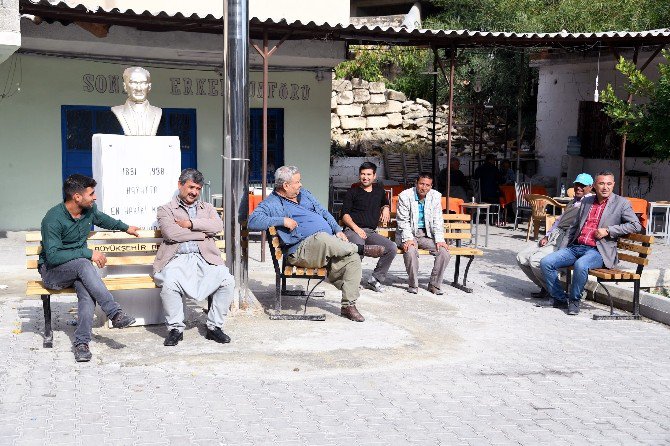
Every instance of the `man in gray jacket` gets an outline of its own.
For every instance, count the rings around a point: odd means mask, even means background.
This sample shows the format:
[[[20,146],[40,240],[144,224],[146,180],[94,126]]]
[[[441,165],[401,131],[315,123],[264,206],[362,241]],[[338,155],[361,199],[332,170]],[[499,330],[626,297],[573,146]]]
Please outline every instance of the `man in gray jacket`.
[[[211,205],[198,200],[204,181],[203,174],[193,168],[182,170],[178,182],[178,195],[157,210],[157,217],[163,240],[157,252],[153,267],[155,283],[162,288],[160,293],[166,317],[166,322],[169,332],[164,342],[164,346],[176,346],[183,338],[183,332],[185,327],[182,297],[185,295],[197,301],[203,301],[212,295],[212,304],[208,313],[206,338],[221,343],[230,343],[230,337],[222,331],[226,316],[233,298],[234,288],[234,279],[226,267],[213,237],[222,230],[222,220]]]
[[[417,179],[415,187],[405,190],[399,194],[396,220],[397,224],[396,244],[403,249],[403,257],[408,276],[408,293],[418,294],[419,249],[426,249],[436,256],[427,289],[433,294],[442,295],[441,286],[445,270],[450,259],[448,247],[444,240],[444,226],[442,213],[441,194],[432,189],[433,181],[432,175],[428,173],[421,173]]]
[[[546,289],[545,279],[540,268],[540,263],[543,258],[561,248],[563,240],[567,231],[576,220],[582,199],[591,193],[593,182],[593,178],[588,173],[581,173],[575,178],[574,187],[575,194],[573,200],[568,203],[562,214],[543,238],[536,244],[531,245],[517,254],[517,262],[519,267],[530,280],[540,287],[540,291],[531,293],[531,297],[536,298],[548,298],[550,296]]]
[[[570,227],[567,236],[567,247],[559,250],[543,258],[540,265],[546,281],[547,289],[554,300],[554,307],[568,309],[568,314],[575,315],[579,313],[581,295],[587,281],[589,269],[602,268],[614,268],[618,262],[617,251],[617,239],[621,236],[642,231],[641,225],[628,200],[613,193],[614,181],[614,174],[608,171],[597,174],[595,181],[595,195],[583,199],[575,224]],[[558,275],[558,269],[574,265],[572,285],[569,295],[564,291]]]

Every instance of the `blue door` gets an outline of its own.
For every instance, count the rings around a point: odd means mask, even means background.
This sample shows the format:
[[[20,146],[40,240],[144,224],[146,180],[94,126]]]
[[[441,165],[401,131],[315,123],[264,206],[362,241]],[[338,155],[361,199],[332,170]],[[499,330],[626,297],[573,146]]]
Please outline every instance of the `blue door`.
[[[274,181],[274,171],[284,164],[284,110],[280,108],[270,108],[268,111],[268,141],[267,164],[267,182],[271,185]],[[262,109],[253,107],[250,111],[250,160],[249,183],[261,183],[262,179],[262,149],[263,145],[262,132]]]
[[[62,105],[61,110],[62,142],[62,172],[63,180],[72,174],[77,173],[92,177],[92,137],[94,133],[113,134],[123,134],[122,128],[109,107],[96,106]],[[189,167],[197,168],[196,109],[184,109],[168,108],[163,110],[161,121],[157,132],[157,136],[179,136],[180,140],[182,159],[182,169]]]

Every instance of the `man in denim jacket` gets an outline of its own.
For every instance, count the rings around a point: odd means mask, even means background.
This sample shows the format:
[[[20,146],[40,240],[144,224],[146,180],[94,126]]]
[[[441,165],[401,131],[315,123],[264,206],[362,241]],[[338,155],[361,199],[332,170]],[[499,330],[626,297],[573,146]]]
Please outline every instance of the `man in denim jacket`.
[[[362,275],[361,262],[359,254],[375,257],[381,256],[384,251],[382,247],[375,245],[358,246],[348,241],[341,228],[330,213],[320,205],[316,199],[309,191],[302,189],[300,172],[296,166],[282,166],[275,171],[275,190],[261,202],[251,215],[248,222],[249,229],[253,231],[263,231],[272,226],[276,227],[287,262],[292,265],[300,267],[327,267],[329,282],[342,291],[342,301],[341,316],[361,323],[364,319],[355,306],[359,293],[359,287]]]

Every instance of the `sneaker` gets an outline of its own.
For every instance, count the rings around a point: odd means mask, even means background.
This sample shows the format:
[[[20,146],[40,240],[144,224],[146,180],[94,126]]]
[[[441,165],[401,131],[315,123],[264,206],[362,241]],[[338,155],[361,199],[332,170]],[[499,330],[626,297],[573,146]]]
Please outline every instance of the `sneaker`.
[[[427,288],[427,290],[433,294],[438,295],[443,295],[444,293],[444,291],[437,287],[431,284],[429,284]]]
[[[376,292],[381,293],[385,291],[385,288],[374,276],[370,276],[370,277],[366,283],[366,288]]]
[[[568,315],[575,315],[579,314],[580,310],[580,301],[578,300],[570,300],[568,304]]]
[[[74,354],[76,362],[87,362],[91,360],[92,356],[88,344],[83,343],[81,344],[77,344],[74,348]]]
[[[566,300],[554,299],[553,302],[552,306],[555,308],[562,309],[568,309],[568,301]]]
[[[408,287],[407,290],[408,293],[414,294],[418,294],[418,288],[416,287]]]
[[[531,298],[536,299],[543,299],[551,297],[548,292],[544,289],[542,289],[538,292],[532,292],[531,294]]]
[[[122,311],[119,311],[112,319],[112,326],[115,328],[124,328],[129,326],[133,324],[136,320]]]

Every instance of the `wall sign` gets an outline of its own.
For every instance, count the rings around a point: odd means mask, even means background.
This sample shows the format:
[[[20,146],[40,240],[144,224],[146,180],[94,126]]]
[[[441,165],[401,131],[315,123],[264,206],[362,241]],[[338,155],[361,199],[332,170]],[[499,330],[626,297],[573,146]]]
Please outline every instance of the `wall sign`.
[[[222,80],[217,78],[170,77],[169,94],[173,96],[223,96],[221,85]],[[107,75],[86,73],[82,78],[82,87],[84,92],[104,94],[123,94],[123,80],[121,75]],[[273,82],[268,82],[268,98],[289,101],[308,101],[310,97],[310,86],[306,84],[299,84],[287,82]],[[263,99],[263,82],[249,81],[249,98]]]

